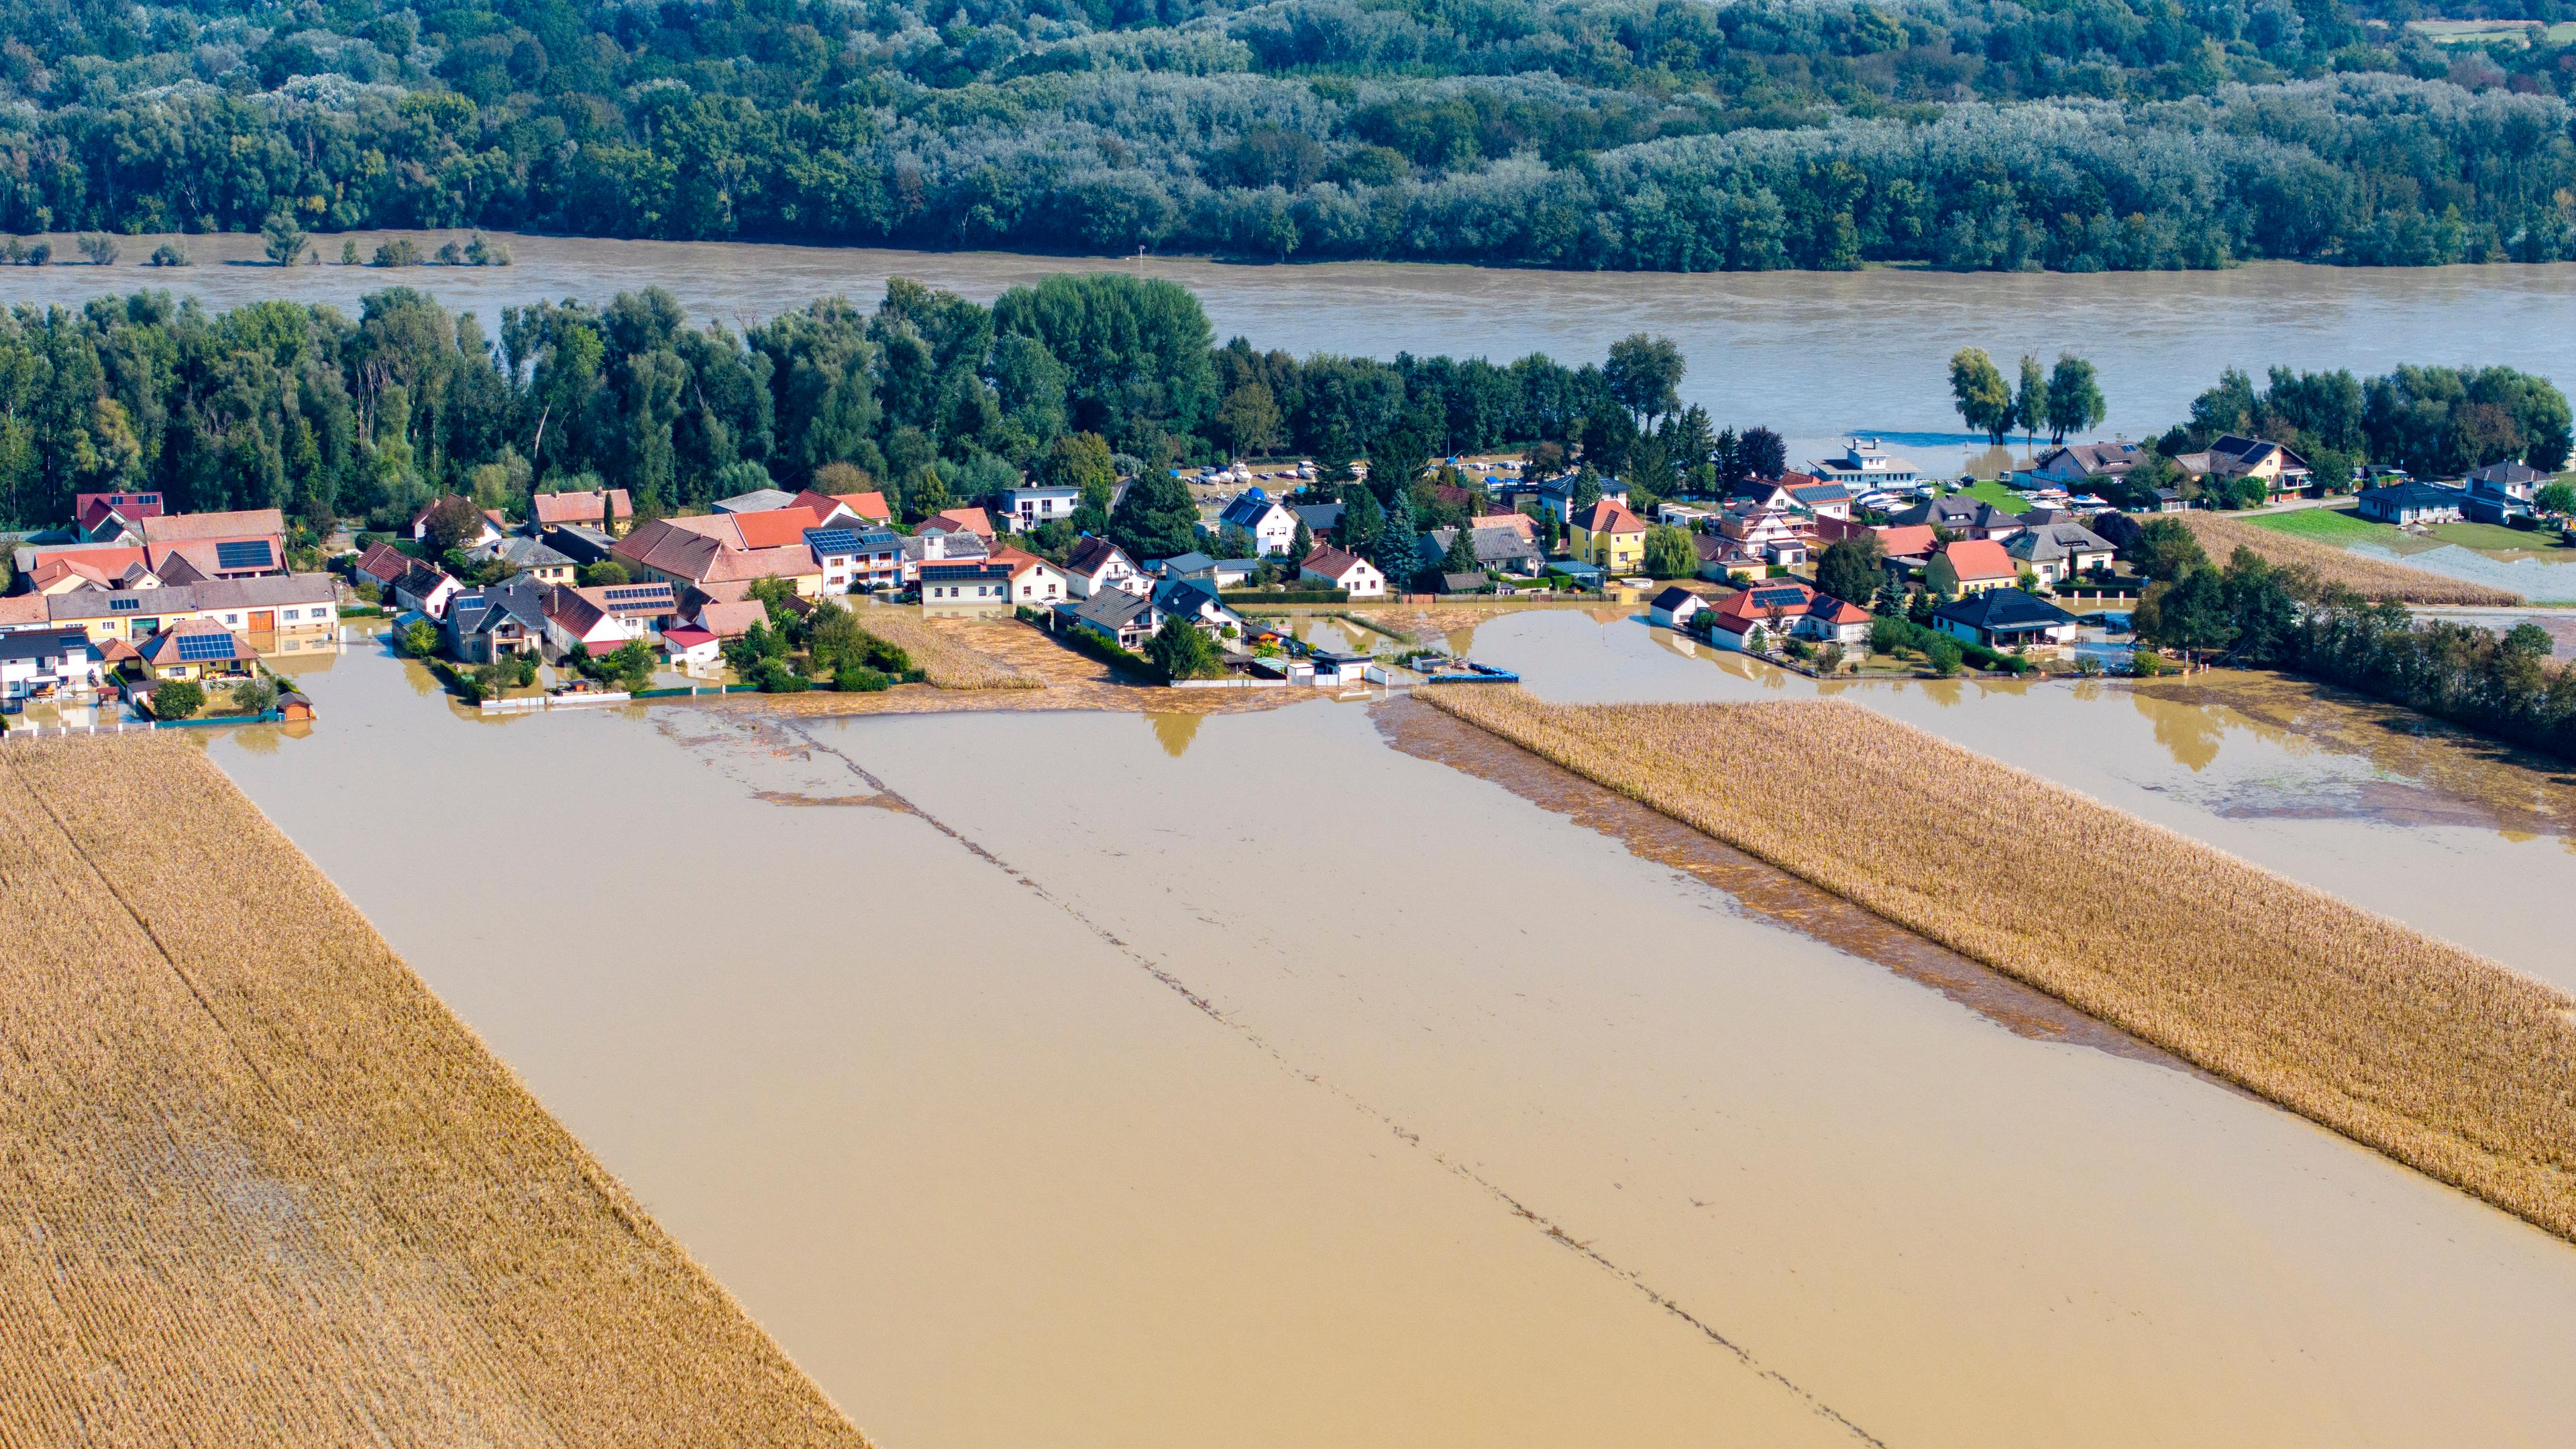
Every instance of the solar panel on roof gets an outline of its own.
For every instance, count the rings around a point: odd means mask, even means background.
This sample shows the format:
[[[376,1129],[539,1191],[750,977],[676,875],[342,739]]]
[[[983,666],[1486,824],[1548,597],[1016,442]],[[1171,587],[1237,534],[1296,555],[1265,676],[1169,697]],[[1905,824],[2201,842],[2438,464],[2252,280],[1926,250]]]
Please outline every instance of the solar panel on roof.
[[[203,633],[181,636],[178,641],[178,656],[183,661],[206,661],[230,659],[233,654],[233,642],[228,633]]]
[[[142,600],[126,598],[110,599],[109,604],[111,612],[138,611]]]
[[[235,541],[216,543],[217,566],[226,569],[267,567],[271,560],[270,545],[265,541]]]
[[[657,600],[667,596],[669,590],[665,585],[614,587],[608,590],[604,596],[609,602],[616,603],[646,600]]]
[[[844,554],[857,552],[858,547],[857,536],[853,531],[845,529],[819,529],[807,531],[805,535],[810,547],[819,552]]]

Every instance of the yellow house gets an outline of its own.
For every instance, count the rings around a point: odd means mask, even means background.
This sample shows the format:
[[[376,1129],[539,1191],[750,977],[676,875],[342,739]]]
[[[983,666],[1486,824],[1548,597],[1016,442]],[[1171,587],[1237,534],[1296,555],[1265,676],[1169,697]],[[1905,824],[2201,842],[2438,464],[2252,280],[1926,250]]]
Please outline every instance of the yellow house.
[[[1963,597],[1995,588],[2014,586],[2021,566],[2008,554],[2004,546],[1991,540],[1958,540],[1947,545],[1934,555],[1926,569],[1926,583],[1936,592]]]
[[[1614,574],[1633,573],[1642,567],[1646,525],[1623,504],[1604,498],[1573,518],[1569,525],[1568,550],[1578,558],[1594,564]]]

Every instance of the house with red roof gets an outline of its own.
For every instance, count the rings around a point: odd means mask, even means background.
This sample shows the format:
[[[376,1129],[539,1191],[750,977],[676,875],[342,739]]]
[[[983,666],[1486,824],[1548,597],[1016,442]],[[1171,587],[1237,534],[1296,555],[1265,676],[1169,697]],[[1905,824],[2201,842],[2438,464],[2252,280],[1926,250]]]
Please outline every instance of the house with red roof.
[[[1624,504],[1605,497],[1575,515],[1569,524],[1568,549],[1573,556],[1616,574],[1633,573],[1642,567],[1646,524]]]
[[[1369,562],[1341,549],[1326,545],[1317,548],[1301,562],[1299,579],[1321,582],[1327,586],[1344,589],[1350,598],[1381,598],[1387,594],[1387,582],[1384,575]]]
[[[1962,597],[1995,588],[2014,586],[2021,567],[2009,554],[2003,544],[1990,539],[1960,539],[1943,546],[1927,565],[1926,582],[1934,591]]]

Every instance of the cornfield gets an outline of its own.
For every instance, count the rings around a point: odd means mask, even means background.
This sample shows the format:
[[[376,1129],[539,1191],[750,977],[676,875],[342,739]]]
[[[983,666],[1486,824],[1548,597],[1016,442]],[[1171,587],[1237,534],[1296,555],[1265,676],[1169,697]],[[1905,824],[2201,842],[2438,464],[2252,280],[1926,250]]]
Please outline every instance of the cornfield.
[[[912,613],[892,608],[862,610],[857,617],[862,630],[904,650],[935,688],[955,690],[1004,689],[1034,689],[1043,687],[1042,681],[960,641],[957,634],[929,623]],[[961,624],[954,627],[961,632],[978,626]]]
[[[1549,705],[1517,689],[1422,690],[1420,699],[2057,997],[2197,1065],[2560,1235],[2576,1239],[2576,999],[2471,953],[1847,702],[1588,706]]]
[[[188,742],[137,737],[0,747],[0,1043],[0,1445],[415,1446],[863,1446],[865,1438],[427,989],[324,876]]]
[[[2181,519],[2211,559],[2222,564],[2242,545],[2270,564],[2303,568],[2323,583],[2343,585],[2369,599],[2433,605],[2513,605],[2525,602],[2520,595],[2499,589],[2455,580],[2431,572],[2354,554],[2340,547],[2204,511],[2192,510],[2163,516]]]

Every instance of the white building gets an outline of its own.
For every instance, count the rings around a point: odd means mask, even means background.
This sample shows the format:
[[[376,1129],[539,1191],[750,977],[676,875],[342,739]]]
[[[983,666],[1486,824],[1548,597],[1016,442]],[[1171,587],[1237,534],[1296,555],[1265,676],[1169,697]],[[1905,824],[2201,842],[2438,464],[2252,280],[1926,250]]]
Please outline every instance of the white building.
[[[1079,490],[1072,487],[1030,482],[1002,491],[1002,505],[1006,526],[1015,533],[1052,521],[1069,519],[1079,504]]]
[[[1886,453],[1877,438],[1862,439],[1856,437],[1848,440],[1843,453],[1810,462],[1808,471],[1820,479],[1842,484],[1856,492],[1866,489],[1909,487],[1921,481],[1919,473],[1909,461]]]

